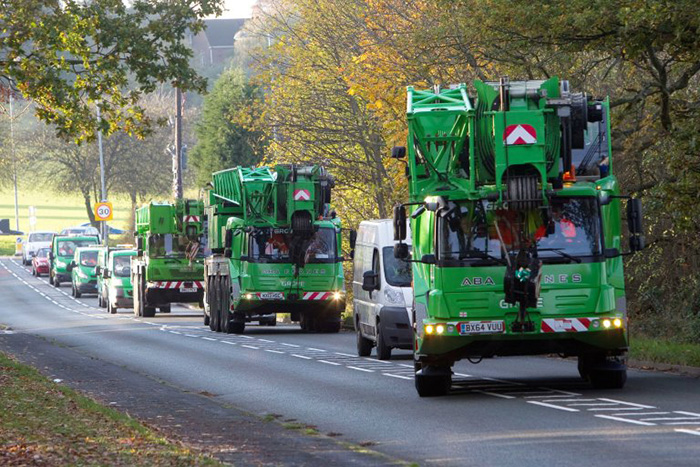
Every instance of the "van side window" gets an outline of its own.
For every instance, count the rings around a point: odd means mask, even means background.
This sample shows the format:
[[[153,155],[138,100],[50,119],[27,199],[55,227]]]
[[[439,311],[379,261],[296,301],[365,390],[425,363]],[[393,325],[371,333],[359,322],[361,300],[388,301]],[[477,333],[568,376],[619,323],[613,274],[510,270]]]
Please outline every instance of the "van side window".
[[[376,248],[373,249],[372,258],[372,272],[376,274],[380,277],[381,277],[379,253],[379,252],[380,251]],[[381,288],[381,281],[379,282],[380,286],[380,290]]]

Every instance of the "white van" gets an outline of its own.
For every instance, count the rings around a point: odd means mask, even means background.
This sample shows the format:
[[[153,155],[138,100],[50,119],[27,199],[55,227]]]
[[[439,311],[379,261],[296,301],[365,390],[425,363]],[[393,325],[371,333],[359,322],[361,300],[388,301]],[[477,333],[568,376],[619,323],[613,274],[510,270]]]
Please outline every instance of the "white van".
[[[392,348],[413,349],[412,310],[412,276],[410,263],[394,258],[393,224],[391,219],[361,221],[354,247],[353,304],[353,314],[357,339],[357,351],[359,356],[370,356],[372,347],[376,347],[377,357],[382,360],[390,359]]]
[[[22,254],[22,263],[25,265],[30,265],[32,261],[32,257],[42,248],[50,248],[52,238],[55,234],[55,232],[43,231],[38,231],[29,233],[26,241],[23,245]]]

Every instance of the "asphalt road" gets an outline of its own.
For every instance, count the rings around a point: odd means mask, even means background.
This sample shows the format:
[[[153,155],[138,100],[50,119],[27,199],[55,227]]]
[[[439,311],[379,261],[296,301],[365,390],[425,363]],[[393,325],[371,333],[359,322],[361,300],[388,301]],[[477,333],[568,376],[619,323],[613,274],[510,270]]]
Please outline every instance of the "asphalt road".
[[[465,361],[457,364],[455,382],[449,397],[419,399],[413,385],[411,356],[407,351],[395,351],[392,361],[356,357],[354,334],[302,334],[298,326],[247,327],[245,335],[216,334],[203,326],[200,314],[178,307],[170,314],[148,319],[134,317],[129,309],[110,316],[96,305],[96,298],[71,299],[69,287],[52,288],[45,278],[36,279],[15,259],[0,259],[0,323],[10,326],[15,335],[26,333],[51,339],[63,346],[74,348],[94,359],[152,377],[191,392],[209,394],[215,400],[255,414],[272,414],[318,427],[319,432],[338,434],[341,440],[370,448],[393,459],[425,465],[616,465],[652,466],[700,465],[700,381],[696,378],[658,372],[631,370],[624,390],[595,390],[579,379],[575,361],[550,358],[510,358],[486,360],[476,366]],[[14,334],[4,334],[0,339],[12,339]]]

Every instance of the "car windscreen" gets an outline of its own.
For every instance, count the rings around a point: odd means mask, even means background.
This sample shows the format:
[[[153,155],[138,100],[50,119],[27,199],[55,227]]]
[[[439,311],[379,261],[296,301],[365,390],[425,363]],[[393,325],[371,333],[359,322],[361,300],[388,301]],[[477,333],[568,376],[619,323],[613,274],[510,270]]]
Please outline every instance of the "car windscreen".
[[[58,240],[58,255],[63,257],[68,256],[74,256],[75,250],[79,247],[84,247],[91,246],[99,244],[98,243],[97,239],[84,239],[80,240],[72,239],[68,239],[64,240]]]
[[[387,283],[393,286],[400,287],[411,287],[412,275],[411,264],[408,262],[394,257],[394,247],[388,246],[382,249],[384,268],[384,272]]]
[[[49,248],[42,248],[37,251],[36,256],[40,258],[48,258],[48,257],[50,250]]]
[[[29,235],[28,242],[50,242],[52,239],[53,234],[49,233],[33,233]]]
[[[271,262],[291,262],[290,256],[291,236],[286,230],[281,229],[259,228],[250,234],[249,257],[250,261]],[[305,263],[324,263],[336,261],[336,240],[335,229],[324,227],[317,230],[310,239],[303,242],[301,248],[304,253]]]
[[[189,256],[204,257],[204,250],[199,242],[192,240],[186,236],[174,234],[153,234],[148,237],[149,252],[149,256],[156,257],[181,258],[185,258]]]
[[[113,259],[113,266],[114,276],[119,277],[129,277],[131,270],[131,256],[125,256],[115,256]]]
[[[93,267],[97,265],[97,261],[98,253],[97,251],[82,251],[80,254],[80,266]]]
[[[494,209],[485,201],[477,201],[460,204],[460,217],[451,221],[443,217],[438,220],[438,259],[445,261],[487,261],[491,258],[504,258],[504,251],[512,252],[528,246],[526,242],[536,242],[538,256],[546,262],[553,258],[560,260],[570,258],[595,257],[601,254],[602,248],[599,210],[597,200],[592,197],[554,197],[551,201],[551,215],[547,221],[542,210],[520,211]]]

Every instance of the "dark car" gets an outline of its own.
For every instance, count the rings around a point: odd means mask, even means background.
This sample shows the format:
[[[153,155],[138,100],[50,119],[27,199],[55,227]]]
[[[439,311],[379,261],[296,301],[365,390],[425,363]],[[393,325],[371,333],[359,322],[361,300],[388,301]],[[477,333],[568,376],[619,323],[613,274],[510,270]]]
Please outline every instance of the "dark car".
[[[32,255],[32,259],[31,263],[32,267],[32,273],[35,277],[39,277],[43,274],[49,274],[49,256],[50,248],[40,248],[36,253]]]

